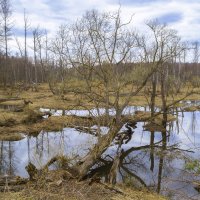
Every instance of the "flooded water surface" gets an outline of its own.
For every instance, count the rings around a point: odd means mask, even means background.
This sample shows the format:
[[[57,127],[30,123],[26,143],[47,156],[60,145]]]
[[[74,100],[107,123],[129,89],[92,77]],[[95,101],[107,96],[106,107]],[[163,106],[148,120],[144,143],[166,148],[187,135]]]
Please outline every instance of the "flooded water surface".
[[[186,164],[192,160],[200,158],[200,123],[198,123],[200,119],[200,111],[195,112],[179,112],[177,120],[169,124],[166,133],[145,131],[143,127],[145,123],[139,121],[131,139],[128,143],[122,145],[123,153],[124,157],[117,177],[117,181],[131,182],[135,185],[145,185],[173,199],[200,199],[199,193],[194,187],[193,181],[200,179],[190,171],[186,170]],[[24,168],[30,161],[40,168],[50,159],[54,156],[63,154],[78,160],[82,158],[96,142],[97,138],[90,134],[79,131],[73,128],[65,128],[60,132],[42,132],[35,136],[30,136],[18,141],[0,141],[0,154],[1,158],[0,169],[2,175],[9,174],[19,175],[25,177],[29,176]],[[116,154],[117,146],[113,143],[103,154],[102,159],[112,160]],[[140,108],[131,107],[124,112],[128,113],[132,113],[136,110],[148,110],[148,108]],[[71,114],[77,114],[82,116],[88,114],[86,111],[70,111]],[[107,134],[108,128],[102,126],[101,134]],[[59,115],[63,113],[62,111],[51,111],[55,115]],[[163,138],[165,138],[166,142],[162,142]]]

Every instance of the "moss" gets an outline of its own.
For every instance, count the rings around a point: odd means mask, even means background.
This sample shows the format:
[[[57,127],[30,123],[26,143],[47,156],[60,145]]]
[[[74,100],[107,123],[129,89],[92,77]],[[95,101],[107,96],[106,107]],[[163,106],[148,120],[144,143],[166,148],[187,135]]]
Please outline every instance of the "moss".
[[[94,125],[95,122],[91,119],[86,117],[70,116],[52,116],[49,118],[40,120],[35,123],[20,123],[14,126],[8,127],[0,127],[0,133],[3,134],[23,133],[34,135],[38,135],[42,130],[47,131],[60,131],[65,127],[84,126],[90,126]]]
[[[6,119],[5,119],[1,121],[0,122],[0,126],[12,126],[16,124],[16,120],[12,118],[8,118]]]
[[[23,121],[24,115],[21,113],[17,113],[5,110],[0,110],[1,114],[0,115],[0,126],[10,126],[15,125],[21,123],[22,119]]]
[[[30,108],[25,108],[23,112],[14,112],[6,110],[1,110],[0,121],[0,128],[1,126],[10,127],[16,125],[22,124],[25,123],[33,123],[37,122],[37,121],[42,119],[43,113],[40,112],[36,110],[28,109]]]

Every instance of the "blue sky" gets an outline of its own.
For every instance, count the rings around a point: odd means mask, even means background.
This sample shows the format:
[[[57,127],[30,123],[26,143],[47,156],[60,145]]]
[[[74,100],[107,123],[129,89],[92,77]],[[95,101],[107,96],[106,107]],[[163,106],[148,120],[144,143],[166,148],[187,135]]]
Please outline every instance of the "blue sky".
[[[101,11],[115,11],[119,8],[119,4],[121,4],[121,11],[123,20],[128,20],[133,13],[134,15],[132,24],[136,27],[143,27],[145,21],[152,19],[157,19],[164,23],[166,23],[172,28],[176,29],[181,37],[185,40],[200,40],[200,0],[119,0],[51,0],[11,0],[13,5],[13,15],[15,27],[13,30],[14,34],[22,40],[23,30],[23,11],[25,7],[27,14],[32,27],[37,27],[39,24],[41,28],[46,28],[51,37],[56,31],[60,24],[66,23],[70,23],[80,17],[88,10],[93,9],[97,9]],[[33,40],[29,37],[29,44]]]

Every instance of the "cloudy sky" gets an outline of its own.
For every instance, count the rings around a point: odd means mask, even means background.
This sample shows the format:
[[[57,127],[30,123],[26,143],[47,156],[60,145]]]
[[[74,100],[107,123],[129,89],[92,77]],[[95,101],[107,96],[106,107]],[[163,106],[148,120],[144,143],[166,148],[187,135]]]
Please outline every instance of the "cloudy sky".
[[[156,18],[160,21],[166,23],[171,27],[178,30],[179,35],[182,36],[183,40],[188,40],[192,41],[200,39],[200,0],[119,0],[52,0],[12,0],[12,5],[14,22],[15,26],[13,30],[14,34],[20,38],[23,34],[23,12],[25,8],[32,27],[37,27],[39,24],[41,28],[46,28],[49,34],[52,35],[57,29],[60,24],[65,23],[69,23],[81,16],[88,10],[93,9],[97,9],[101,11],[116,11],[119,7],[119,1],[121,5],[122,16],[124,20],[128,20],[132,14],[134,14],[133,21],[133,26],[140,27],[147,20]]]

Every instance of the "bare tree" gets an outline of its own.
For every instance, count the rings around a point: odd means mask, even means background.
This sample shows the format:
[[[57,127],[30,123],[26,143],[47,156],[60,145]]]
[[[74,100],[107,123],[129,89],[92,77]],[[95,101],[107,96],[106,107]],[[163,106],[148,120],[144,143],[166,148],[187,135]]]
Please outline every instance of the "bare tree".
[[[33,35],[33,43],[34,59],[34,63],[35,71],[34,69],[35,74],[34,72],[35,78],[35,83],[38,83],[38,60],[37,56],[38,52],[38,46],[37,42],[39,39],[37,38],[40,38],[40,34],[39,27],[38,27],[34,29],[32,33]]]
[[[67,38],[65,38],[65,45],[62,49],[62,53],[75,71],[73,78],[82,81],[82,88],[68,88],[68,91],[75,93],[77,98],[74,102],[77,102],[79,106],[81,106],[89,110],[90,114],[96,122],[99,128],[98,141],[87,155],[82,159],[81,164],[76,167],[80,178],[84,177],[90,168],[110,145],[117,134],[124,124],[123,117],[123,112],[133,97],[139,93],[146,84],[148,80],[155,71],[156,67],[146,71],[143,79],[140,84],[135,85],[135,77],[129,76],[130,68],[133,68],[133,64],[135,61],[136,68],[143,68],[144,64],[139,56],[140,47],[137,41],[138,35],[128,28],[130,21],[126,23],[123,23],[120,16],[120,9],[115,13],[99,13],[93,10],[86,13],[86,14],[81,20],[76,22],[72,27],[72,31],[67,33]],[[100,126],[102,123],[102,119],[109,128],[109,133],[103,136],[100,132]],[[90,113],[90,108],[84,102],[90,102],[94,105],[97,114]],[[106,108],[103,119],[101,109]],[[125,95],[125,89],[127,93]]]
[[[24,62],[25,78],[25,83],[28,84],[26,83],[30,82],[30,73],[28,67],[28,61],[27,46],[27,33],[30,27],[30,23],[26,14],[26,10],[24,8]]]
[[[39,26],[37,28],[33,29],[32,35],[33,33],[33,47],[34,57],[35,77],[35,82],[37,85],[38,81],[43,82],[47,81],[46,77],[45,79],[46,68],[48,68],[49,57],[48,52],[48,39],[46,30],[41,29]]]
[[[69,32],[67,25],[62,25],[60,26],[55,38],[52,42],[50,50],[54,53],[55,57],[55,59],[57,62],[58,69],[60,72],[61,81],[63,84],[65,75],[65,70],[67,67],[67,61],[66,54],[68,41],[68,30]]]
[[[13,25],[12,24],[11,17],[12,15],[11,4],[10,0],[1,0],[0,2],[1,10],[2,24],[3,28],[2,30],[3,34],[4,52],[5,56],[4,65],[4,71],[3,82],[5,87],[7,84],[8,75],[7,77],[8,64],[8,42],[10,38],[11,34],[11,30]]]

